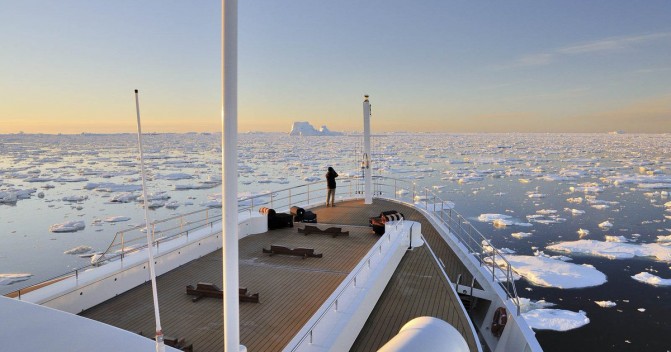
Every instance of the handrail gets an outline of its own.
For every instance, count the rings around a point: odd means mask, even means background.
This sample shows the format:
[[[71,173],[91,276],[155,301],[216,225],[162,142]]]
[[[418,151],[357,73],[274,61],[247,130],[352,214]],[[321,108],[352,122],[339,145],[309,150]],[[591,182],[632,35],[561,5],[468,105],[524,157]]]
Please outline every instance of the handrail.
[[[471,253],[477,259],[479,264],[491,273],[493,282],[497,282],[517,307],[517,316],[521,313],[519,298],[514,281],[512,266],[501,252],[464,217],[450,206],[446,209],[445,204],[451,205],[439,197],[434,191],[427,188],[417,190],[417,185],[406,180],[392,178],[381,176],[374,176],[378,190],[385,186],[392,187],[382,181],[389,180],[393,181],[393,199],[405,200],[399,193],[399,183],[406,185],[408,189],[408,195],[412,194],[412,202],[418,199],[421,207],[421,200],[425,201],[422,208],[439,214],[435,218],[447,227],[450,231]],[[504,274],[505,278],[496,274]],[[433,202],[429,203],[430,198]],[[423,193],[423,197],[419,195]]]
[[[433,199],[433,211],[437,213],[436,219],[446,226],[455,236],[492,275],[492,280],[498,283],[517,307],[520,314],[519,299],[513,279],[512,267],[503,254],[497,249],[465,218],[451,207],[445,209],[446,202],[428,188],[418,189],[414,182],[382,176],[373,176],[375,195],[379,197],[384,195],[383,187],[393,187],[393,199],[404,201],[408,199],[397,193],[403,184],[407,188],[413,202],[417,198],[424,201],[424,209],[431,211],[429,200]],[[287,209],[293,205],[302,205],[307,206],[325,201],[327,192],[322,181],[299,185],[276,191],[269,191],[238,199],[238,214],[248,213],[250,217],[261,207],[269,204],[275,209]],[[156,246],[161,242],[188,235],[190,231],[216,223],[221,220],[221,212],[213,211],[218,208],[207,208],[152,222],[153,242]],[[123,259],[124,255],[145,248],[147,245],[131,245],[145,236],[141,231],[145,226],[137,226],[116,233],[110,244],[100,257],[100,261]],[[340,179],[340,184],[347,184],[344,191],[337,192],[337,199],[363,197],[360,191],[361,176]],[[93,263],[6,294],[20,296],[22,291],[26,292],[49,281],[72,275],[97,265]],[[505,274],[505,278],[497,276],[497,271]],[[423,197],[418,195],[423,193]]]

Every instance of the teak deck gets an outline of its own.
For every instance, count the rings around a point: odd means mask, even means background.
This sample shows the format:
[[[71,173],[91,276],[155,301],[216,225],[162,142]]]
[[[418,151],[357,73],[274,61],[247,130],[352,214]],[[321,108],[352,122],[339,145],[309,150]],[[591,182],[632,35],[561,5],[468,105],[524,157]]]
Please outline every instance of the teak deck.
[[[251,351],[281,351],[370,249],[379,238],[367,225],[370,217],[379,215],[381,211],[395,209],[405,214],[407,219],[422,222],[422,233],[446,266],[446,270],[452,281],[460,273],[470,278],[467,271],[425,218],[414,209],[392,202],[376,199],[372,205],[364,205],[362,200],[336,203],[336,207],[311,209],[318,214],[319,223],[315,225],[323,229],[335,224],[350,232],[350,236],[307,236],[297,233],[297,227],[277,230],[244,238],[239,241],[240,269],[240,286],[260,294],[260,303],[240,303],[240,323],[241,343]],[[442,318],[450,323],[462,333],[472,350],[476,350],[474,337],[470,333],[466,317],[458,307],[458,298],[454,296],[425,246],[407,252],[352,348],[353,351],[371,351],[379,348],[398,332],[405,323],[415,317],[426,315]],[[160,276],[157,280],[162,328],[166,335],[183,338],[194,347],[194,351],[223,351],[222,302],[218,299],[203,299],[193,303],[184,286],[201,282],[211,282],[222,287],[222,258],[219,250]],[[148,336],[153,336],[154,319],[151,289],[147,283],[83,312],[83,316]],[[269,256],[261,251],[263,247],[267,248],[272,244],[311,248],[323,254],[323,258],[306,260],[292,256]]]

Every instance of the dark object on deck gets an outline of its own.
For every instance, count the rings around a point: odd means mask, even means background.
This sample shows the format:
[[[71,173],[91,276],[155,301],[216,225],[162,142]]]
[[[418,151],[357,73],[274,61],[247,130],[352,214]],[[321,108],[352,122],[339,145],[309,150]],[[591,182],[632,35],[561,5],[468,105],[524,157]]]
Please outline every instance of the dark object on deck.
[[[184,352],[193,352],[193,344],[189,344],[189,345],[186,344],[186,340],[183,338],[176,338],[165,336],[164,337],[164,342],[166,346],[172,347],[180,350]]]
[[[259,213],[262,214],[266,215],[273,216],[276,214],[275,210],[270,208],[265,207],[261,207],[260,209],[259,207]]]
[[[248,292],[247,288],[242,287],[244,288],[239,288],[239,301],[242,302],[259,303],[259,293],[252,294]]]
[[[395,210],[388,211],[384,211],[377,217],[373,217],[369,219],[369,224],[373,229],[376,234],[381,235],[385,233],[385,225],[387,222],[396,221],[404,219],[403,214]]]
[[[288,227],[293,227],[293,218],[290,214],[282,213],[277,213],[273,216],[268,216],[268,228],[272,230],[273,229],[278,229]]]
[[[305,211],[303,208],[295,206],[292,206],[290,209],[290,213],[293,217],[294,222],[299,222],[303,221],[303,216],[304,218]]]
[[[267,215],[268,219],[268,227],[270,230],[274,229],[278,229],[288,227],[293,227],[293,216],[289,214],[283,213],[278,213],[273,209],[268,208],[264,207],[259,208],[259,213]]]
[[[317,223],[317,214],[316,214],[311,211],[305,211],[304,215],[303,216],[302,222],[307,223]]]
[[[204,297],[223,298],[223,291],[215,285],[211,283],[199,282],[195,288],[191,285],[186,285],[186,293],[195,296],[192,300],[194,303]],[[251,294],[247,293],[247,288],[239,288],[239,298],[240,302],[248,302],[259,303],[259,293]]]
[[[345,236],[349,236],[349,231],[342,231],[342,228],[338,227],[330,227],[324,230],[321,229],[315,226],[307,225],[303,228],[299,228],[298,231],[300,233],[304,233],[306,236],[310,234],[323,234],[332,235],[334,238],[340,235]]]
[[[281,254],[304,257],[302,258],[304,259],[308,257],[322,258],[322,253],[315,254],[313,248],[291,248],[284,246],[275,245],[271,245],[269,250],[263,248],[263,253],[269,253],[271,256],[275,254]]]
[[[380,220],[380,219],[376,217],[370,219],[370,225],[372,228],[375,234],[379,235],[383,235],[385,232],[385,223]]]

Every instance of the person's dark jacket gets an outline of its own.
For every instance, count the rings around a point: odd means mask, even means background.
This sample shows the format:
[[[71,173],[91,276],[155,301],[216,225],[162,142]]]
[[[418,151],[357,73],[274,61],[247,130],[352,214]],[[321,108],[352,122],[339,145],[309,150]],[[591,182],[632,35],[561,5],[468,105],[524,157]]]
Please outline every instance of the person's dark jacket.
[[[335,189],[336,187],[336,183],[335,178],[339,176],[338,175],[332,167],[329,167],[328,171],[326,174],[327,185],[328,189]]]

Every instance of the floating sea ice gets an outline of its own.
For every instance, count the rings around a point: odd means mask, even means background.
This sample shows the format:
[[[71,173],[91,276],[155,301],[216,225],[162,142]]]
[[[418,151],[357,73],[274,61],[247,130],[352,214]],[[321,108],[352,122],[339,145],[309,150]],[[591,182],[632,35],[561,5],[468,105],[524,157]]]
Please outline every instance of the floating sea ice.
[[[5,191],[0,191],[0,204],[11,204],[15,203],[19,200],[25,199],[29,199],[33,193],[35,193],[37,189],[10,189]]]
[[[51,225],[49,229],[51,232],[55,232],[59,233],[64,232],[74,232],[85,229],[85,225],[84,221],[71,221],[64,223]]]
[[[0,285],[10,285],[14,283],[24,281],[29,279],[32,275],[33,274],[25,273],[0,273]]]
[[[515,238],[520,239],[528,237],[532,235],[532,233],[522,232],[516,232],[511,234],[511,236]]]
[[[128,192],[139,191],[142,189],[141,185],[120,184],[110,183],[88,183],[82,188],[89,190],[95,190],[105,192]]]
[[[88,199],[88,196],[86,195],[70,195],[72,196],[67,196],[62,198],[63,201],[72,202],[79,202]]]
[[[178,208],[180,204],[179,203],[178,201],[170,201],[165,204],[165,207],[169,209],[174,209]]]
[[[573,215],[581,215],[585,213],[585,211],[577,209],[566,208],[564,209],[566,212],[570,212]]]
[[[161,174],[157,174],[155,178],[157,179],[174,180],[190,179],[194,178],[190,175],[185,173],[172,173],[170,174],[163,175]]]
[[[150,193],[146,196],[150,202],[152,201],[163,200],[167,200],[171,198],[165,191],[160,191],[162,192]],[[137,199],[141,202],[145,199],[142,195]]]
[[[162,200],[154,200],[152,201],[150,200],[147,206],[150,209],[156,209],[162,207],[166,204],[166,201]]]
[[[638,308],[637,310],[640,312],[644,312],[647,310],[644,308]]]
[[[609,308],[613,307],[617,305],[615,302],[609,301],[594,301],[594,303],[595,303],[601,307],[605,308]]]
[[[640,282],[641,282],[656,286],[671,286],[671,279],[664,279],[655,275],[651,274],[647,272],[641,272],[631,277]]]
[[[410,191],[403,189],[401,189],[396,192],[397,195],[405,195],[411,192],[408,192]]]
[[[496,219],[492,221],[493,226],[497,228],[503,228],[507,226],[513,225],[515,223],[511,220],[501,219]]]
[[[580,253],[597,256],[605,257],[609,259],[628,259],[636,256],[641,257],[654,257],[658,260],[662,261],[671,262],[671,247],[656,243],[636,244],[630,243],[608,242],[592,240],[579,240],[577,241],[560,242],[546,247],[547,249],[557,251],[571,253]]]
[[[551,209],[541,209],[536,211],[537,214],[546,215],[556,214],[557,212],[557,210]]]
[[[529,196],[527,197],[532,198],[543,198],[547,196],[544,194],[536,193],[532,193],[527,195]]]
[[[606,276],[592,266],[588,265],[579,265],[543,256],[508,255],[506,258],[516,273],[522,276],[534,285],[546,287],[569,288],[580,288],[600,285],[606,282]]]
[[[590,231],[585,229],[580,228],[577,232],[579,234],[580,238],[584,237],[590,234]]]
[[[609,206],[605,204],[595,204],[591,205],[591,207],[599,210],[603,210],[609,208]]]
[[[110,202],[117,203],[128,203],[134,201],[138,199],[139,195],[131,192],[125,192],[123,193],[117,194],[112,197],[110,201]]]
[[[566,331],[581,327],[589,323],[589,319],[584,311],[575,312],[566,310],[550,309],[543,308],[541,309],[537,309],[521,314],[530,327],[537,330],[545,330]]]
[[[623,236],[614,236],[606,235],[605,238],[606,242],[613,242],[622,243],[629,242],[629,240]]]
[[[482,214],[478,217],[478,221],[483,222],[491,222],[495,220],[501,219],[505,220],[506,219],[511,219],[512,217],[508,215],[500,214],[492,214],[486,213],[488,214]]]
[[[614,225],[608,221],[601,222],[598,226],[603,229],[608,229]]]
[[[555,304],[550,302],[544,301],[546,300],[533,301],[527,298],[519,297],[519,300],[520,310],[523,314],[532,310],[550,307],[555,306]]]
[[[105,222],[115,223],[117,222],[121,222],[130,220],[130,217],[122,216],[112,216],[104,219]]]
[[[75,255],[77,255],[87,253],[92,251],[92,247],[83,245],[76,247],[71,249],[64,252],[64,254]]]
[[[569,188],[572,192],[593,193],[598,193],[603,192],[603,188],[598,185],[599,184],[593,183],[583,183],[578,186],[574,187],[574,186],[569,187]]]
[[[661,243],[671,242],[671,235],[667,235],[665,236],[657,236],[657,242],[663,242]]]
[[[321,180],[321,177],[315,176],[310,176],[303,178],[303,181],[308,182],[316,182]]]
[[[569,198],[568,197],[567,202],[572,203],[581,203],[583,202],[583,198],[581,197],[576,197],[574,198]]]

